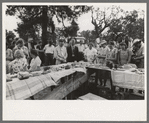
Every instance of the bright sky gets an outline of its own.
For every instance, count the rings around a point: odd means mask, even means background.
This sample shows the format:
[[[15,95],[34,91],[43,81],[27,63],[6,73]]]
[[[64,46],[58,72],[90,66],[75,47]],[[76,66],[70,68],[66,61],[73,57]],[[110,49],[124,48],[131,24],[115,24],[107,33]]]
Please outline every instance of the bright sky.
[[[100,7],[100,8],[104,7],[108,7],[112,5],[120,6],[123,10],[127,11],[138,10],[142,10],[146,11],[145,8],[146,8],[146,4],[140,3],[99,3],[98,5],[94,5],[94,7]],[[79,26],[80,30],[78,31],[80,32],[84,30],[93,30],[94,28],[93,24],[91,22],[91,12],[84,14],[79,17],[77,22]],[[17,28],[17,23],[21,21],[14,16],[6,16],[4,23],[5,25],[5,29],[9,30],[7,31],[12,31]],[[54,24],[55,22],[56,27],[60,27],[62,26],[60,23],[59,25],[56,19],[54,19]],[[67,24],[69,23],[65,22],[66,25],[69,25]],[[17,37],[19,35],[15,33]]]

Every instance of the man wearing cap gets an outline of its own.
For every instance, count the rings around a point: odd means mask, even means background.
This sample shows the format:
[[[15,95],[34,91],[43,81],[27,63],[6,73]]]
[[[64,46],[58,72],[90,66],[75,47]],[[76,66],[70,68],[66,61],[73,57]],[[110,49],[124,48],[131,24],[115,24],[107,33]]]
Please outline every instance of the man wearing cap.
[[[63,63],[66,63],[67,56],[68,56],[66,48],[64,45],[65,39],[59,39],[59,44],[55,49],[54,53],[54,57],[56,60],[56,65]]]
[[[144,68],[144,45],[141,41],[140,39],[135,39],[133,43],[133,46],[136,50],[137,51],[133,54],[136,56],[133,57],[133,61],[134,61],[138,68]]]

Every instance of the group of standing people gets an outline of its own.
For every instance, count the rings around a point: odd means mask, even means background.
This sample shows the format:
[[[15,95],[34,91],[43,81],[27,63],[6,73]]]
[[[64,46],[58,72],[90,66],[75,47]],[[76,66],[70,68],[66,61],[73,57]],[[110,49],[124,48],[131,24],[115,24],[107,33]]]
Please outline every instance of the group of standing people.
[[[34,48],[31,48],[24,46],[24,40],[19,38],[16,42],[15,47],[11,50],[7,44],[6,45],[6,72],[9,73],[16,73],[20,71],[34,71],[39,70],[41,65],[47,66],[50,65],[59,64],[68,62],[81,61],[81,60],[86,61],[92,63],[102,64],[106,64],[107,61],[111,61],[115,64],[123,65],[125,64],[132,63],[136,64],[138,68],[144,68],[144,45],[140,39],[135,39],[131,48],[128,48],[127,44],[125,42],[121,42],[119,45],[115,45],[114,41],[109,41],[107,44],[107,41],[103,40],[99,43],[97,43],[94,45],[91,41],[88,45],[83,43],[83,41],[80,41],[80,43],[76,45],[76,39],[71,37],[68,41],[68,46],[64,46],[65,40],[66,39],[59,39],[58,44],[57,46],[54,46],[52,41],[48,39],[48,44],[43,47],[42,46],[42,42],[38,42],[40,43]]]

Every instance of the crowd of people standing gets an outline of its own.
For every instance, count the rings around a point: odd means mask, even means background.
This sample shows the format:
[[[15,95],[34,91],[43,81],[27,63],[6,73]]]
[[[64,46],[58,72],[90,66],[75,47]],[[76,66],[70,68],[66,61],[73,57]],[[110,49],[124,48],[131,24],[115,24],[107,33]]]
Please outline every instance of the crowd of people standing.
[[[16,41],[15,46],[12,50],[9,46],[10,45],[6,44],[6,72],[9,73],[16,73],[20,71],[36,71],[40,69],[40,66],[58,65],[58,64],[70,62],[81,61],[85,61],[96,64],[106,64],[107,60],[115,64],[122,65],[130,63],[137,64],[135,65],[139,68],[144,68],[144,43],[139,39],[134,39],[133,43],[131,47],[128,47],[127,43],[124,41],[121,42],[117,44],[116,45],[115,41],[111,41],[107,42],[106,40],[102,40],[99,42],[90,42],[87,44],[85,44],[82,39],[79,44],[76,44],[76,39],[72,37],[68,40],[68,44],[66,45],[65,46],[66,40],[62,38],[58,40],[58,43],[55,47],[52,41],[53,40],[48,40],[48,44],[46,44],[43,48],[41,40],[36,46],[30,46],[32,45],[24,46],[24,40],[20,38]],[[30,42],[27,43],[30,44]]]

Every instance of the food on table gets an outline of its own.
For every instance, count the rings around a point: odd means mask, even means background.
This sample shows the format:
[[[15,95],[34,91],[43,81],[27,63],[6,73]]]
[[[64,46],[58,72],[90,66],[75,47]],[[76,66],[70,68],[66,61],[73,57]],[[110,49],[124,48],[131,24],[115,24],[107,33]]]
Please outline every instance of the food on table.
[[[70,65],[66,65],[65,68],[66,69],[70,69],[71,68]]]
[[[37,76],[41,75],[44,71],[33,71],[35,72],[31,72],[31,73],[33,76]]]
[[[6,82],[12,81],[12,78],[10,76],[6,76]]]
[[[30,76],[29,72],[18,72],[18,76],[17,76],[19,80],[20,78],[20,80],[29,78],[31,75]]]

